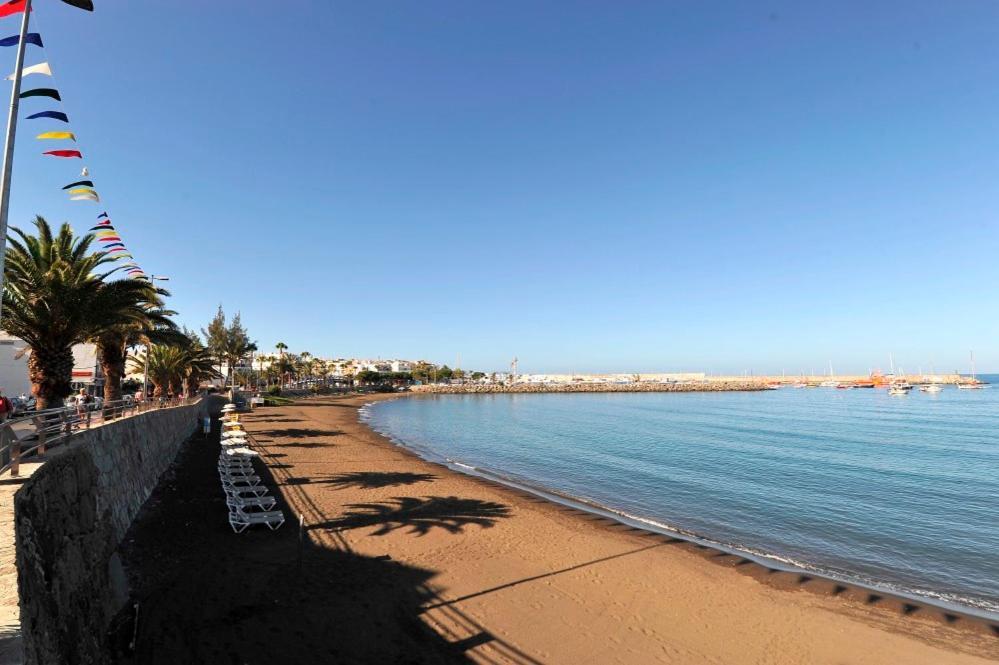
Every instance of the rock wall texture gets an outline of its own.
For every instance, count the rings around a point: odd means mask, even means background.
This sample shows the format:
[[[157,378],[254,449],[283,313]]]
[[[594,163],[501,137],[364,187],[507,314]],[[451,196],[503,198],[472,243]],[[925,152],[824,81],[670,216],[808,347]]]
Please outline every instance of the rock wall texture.
[[[198,404],[148,412],[82,433],[34,473],[15,496],[15,531],[21,623],[27,664],[80,664],[101,662],[109,623],[128,598],[127,581],[116,551],[134,517],[177,455],[182,443],[190,437],[214,400],[204,399]]]
[[[613,392],[701,392],[724,391],[757,391],[766,389],[766,385],[758,381],[713,381],[700,383],[653,383],[649,382],[616,384],[608,383],[540,384],[519,383],[512,385],[491,384],[481,385],[477,384],[455,385],[431,384],[411,387],[412,392],[439,394],[480,394],[503,393],[590,393]]]

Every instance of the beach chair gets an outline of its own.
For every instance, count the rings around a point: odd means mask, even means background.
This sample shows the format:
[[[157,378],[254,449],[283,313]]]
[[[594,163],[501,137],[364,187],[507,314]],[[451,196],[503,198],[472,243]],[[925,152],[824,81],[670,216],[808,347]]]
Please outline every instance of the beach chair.
[[[222,481],[223,490],[226,495],[243,496],[249,496],[260,497],[269,494],[269,488],[260,485],[254,486],[238,486]]]
[[[231,509],[238,509],[250,512],[255,509],[265,511],[272,510],[276,504],[276,498],[272,496],[249,497],[235,496],[227,493],[227,506]]]
[[[229,510],[229,522],[235,533],[240,533],[246,530],[250,526],[254,524],[266,524],[272,531],[281,527],[285,521],[284,515],[281,511],[247,512],[240,510]]]
[[[242,471],[252,473],[254,469],[249,459],[247,458],[228,458],[230,459],[220,460],[217,465],[220,472],[227,471]]]
[[[256,486],[263,482],[261,478],[255,474],[251,473],[244,473],[220,472],[220,480],[225,484],[227,483],[236,486],[242,485],[245,486]]]
[[[260,454],[248,448],[242,447],[233,447],[224,450],[224,454],[234,457],[244,457],[251,458],[260,456]]]

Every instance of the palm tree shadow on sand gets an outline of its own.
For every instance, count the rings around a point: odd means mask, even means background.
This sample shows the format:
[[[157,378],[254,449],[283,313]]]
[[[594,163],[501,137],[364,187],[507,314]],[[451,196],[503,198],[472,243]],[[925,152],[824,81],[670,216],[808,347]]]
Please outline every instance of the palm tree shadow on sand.
[[[350,472],[333,476],[325,480],[316,481],[317,483],[330,485],[338,489],[347,489],[351,488],[364,489],[374,489],[387,487],[406,486],[422,482],[431,482],[439,478],[435,474],[403,472]]]
[[[438,497],[430,496],[425,498],[413,497],[396,497],[387,502],[352,504],[348,506],[350,510],[340,518],[311,526],[310,529],[351,529],[375,526],[380,527],[372,534],[381,536],[402,528],[408,528],[407,533],[423,536],[434,528],[440,528],[452,534],[462,533],[466,525],[474,524],[484,528],[491,528],[498,519],[510,517],[510,507],[500,503],[455,497]]]

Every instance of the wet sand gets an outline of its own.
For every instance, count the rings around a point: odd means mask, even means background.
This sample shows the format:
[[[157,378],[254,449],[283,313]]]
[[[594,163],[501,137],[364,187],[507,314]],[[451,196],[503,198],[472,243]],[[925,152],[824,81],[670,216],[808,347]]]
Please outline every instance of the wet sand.
[[[257,662],[722,663],[982,663],[999,661],[999,629],[984,622],[817,579],[768,569],[740,558],[641,530],[427,462],[386,440],[358,421],[358,407],[380,396],[313,399],[243,416],[267,464],[265,481],[281,498],[288,517],[303,515],[305,530],[290,520],[278,533],[259,530],[236,536],[229,529],[214,467],[218,437],[192,442],[130,532],[124,558],[141,605],[136,654],[119,656],[115,662]],[[130,617],[121,616],[121,643],[130,629]]]

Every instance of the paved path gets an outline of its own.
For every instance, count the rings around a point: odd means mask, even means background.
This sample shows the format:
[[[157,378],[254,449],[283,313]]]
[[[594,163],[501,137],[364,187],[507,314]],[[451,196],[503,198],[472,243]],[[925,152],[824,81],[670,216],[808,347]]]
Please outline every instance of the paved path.
[[[18,665],[23,662],[19,616],[17,584],[17,573],[15,563],[14,530],[14,495],[32,473],[41,466],[41,462],[26,463],[22,462],[20,466],[20,475],[13,479],[7,471],[0,476],[0,665]]]

